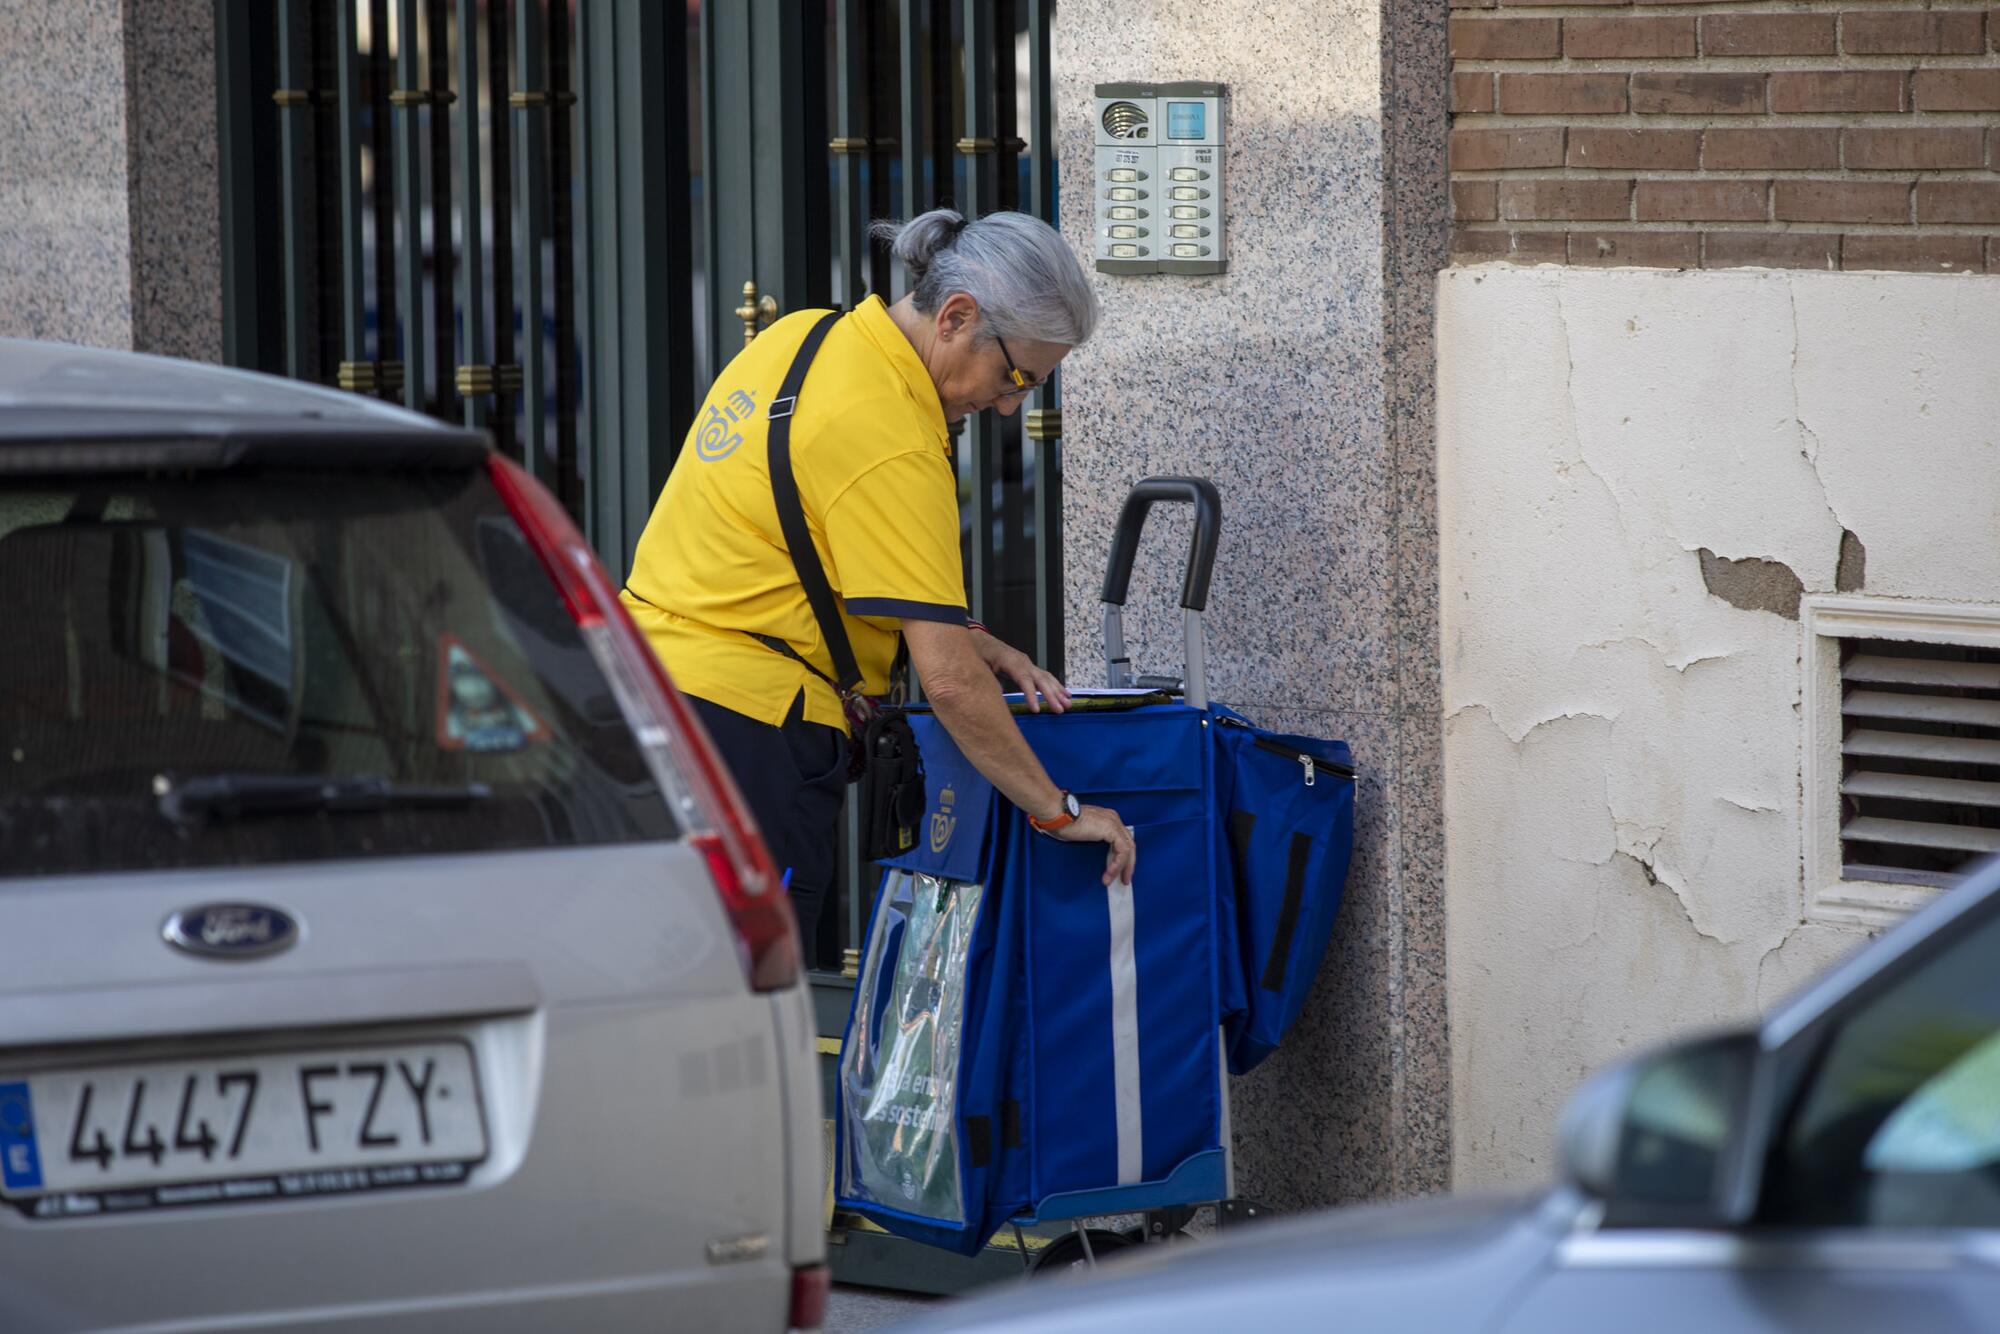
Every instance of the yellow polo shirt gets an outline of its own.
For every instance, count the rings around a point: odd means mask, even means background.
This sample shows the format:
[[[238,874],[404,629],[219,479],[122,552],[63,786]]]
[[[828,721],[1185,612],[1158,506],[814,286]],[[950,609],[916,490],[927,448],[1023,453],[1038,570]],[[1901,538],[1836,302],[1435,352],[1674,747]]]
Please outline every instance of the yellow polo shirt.
[[[799,311],[775,323],[726,366],[709,391],[641,538],[623,600],[682,691],[772,725],[780,724],[803,689],[806,720],[845,729],[836,692],[796,662],[749,637],[753,633],[781,639],[830,678],[835,670],[782,537],[768,470],[768,410],[806,334],[825,311]],[[956,483],[942,408],[929,374],[879,298],[873,296],[829,331],[799,392],[789,445],[807,524],[842,615],[867,694],[884,693],[904,619],[966,622]]]

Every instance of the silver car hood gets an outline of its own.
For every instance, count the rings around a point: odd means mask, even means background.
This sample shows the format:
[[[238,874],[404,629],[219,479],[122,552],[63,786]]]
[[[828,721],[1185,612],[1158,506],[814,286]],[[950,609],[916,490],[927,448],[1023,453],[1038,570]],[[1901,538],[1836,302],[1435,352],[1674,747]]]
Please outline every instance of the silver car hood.
[[[1285,1328],[1346,1327],[1371,1330],[1476,1330],[1494,1323],[1525,1284],[1541,1270],[1557,1240],[1575,1222],[1576,1201],[1560,1193],[1552,1196],[1442,1198],[1390,1205],[1360,1206],[1236,1228],[1225,1237],[1123,1252],[1092,1274],[1039,1281],[937,1310],[908,1328],[918,1330],[1100,1331],[1142,1327]]]

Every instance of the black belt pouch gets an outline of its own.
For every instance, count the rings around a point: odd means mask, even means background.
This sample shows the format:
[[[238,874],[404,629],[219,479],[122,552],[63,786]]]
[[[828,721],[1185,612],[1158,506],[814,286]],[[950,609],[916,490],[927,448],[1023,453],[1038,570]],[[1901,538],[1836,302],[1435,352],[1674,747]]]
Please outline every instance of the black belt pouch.
[[[871,861],[900,856],[915,848],[926,799],[924,774],[913,728],[903,712],[890,708],[869,719],[861,738],[865,761],[855,795],[858,806],[862,857]]]

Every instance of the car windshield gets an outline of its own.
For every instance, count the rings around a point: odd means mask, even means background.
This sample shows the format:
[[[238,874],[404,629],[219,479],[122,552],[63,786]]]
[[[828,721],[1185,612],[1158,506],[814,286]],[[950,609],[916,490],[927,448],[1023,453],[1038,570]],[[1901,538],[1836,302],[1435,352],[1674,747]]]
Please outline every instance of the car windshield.
[[[273,473],[0,482],[0,607],[6,608],[8,650],[0,655],[0,877],[571,845],[675,837],[674,823],[602,674],[527,541],[481,472],[374,474],[285,470]]]

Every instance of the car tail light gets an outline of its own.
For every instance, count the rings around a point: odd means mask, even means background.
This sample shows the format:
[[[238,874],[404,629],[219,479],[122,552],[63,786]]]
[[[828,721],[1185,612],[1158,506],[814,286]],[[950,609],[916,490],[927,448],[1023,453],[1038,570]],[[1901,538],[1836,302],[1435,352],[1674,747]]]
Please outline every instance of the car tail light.
[[[787,988],[800,977],[800,952],[793,913],[765,845],[738,790],[703,729],[619,599],[598,558],[554,497],[515,463],[495,453],[488,462],[492,483],[553,579],[584,640],[605,675],[657,781],[687,833],[687,841],[701,852],[738,939],[747,978],[755,991]]]
[[[790,1331],[819,1331],[824,1323],[830,1288],[830,1268],[823,1264],[798,1268],[793,1271],[789,1325]]]

